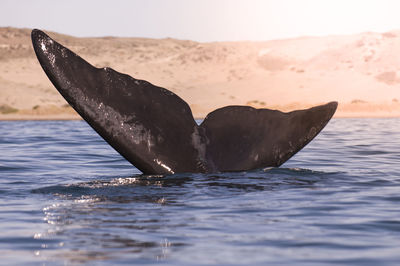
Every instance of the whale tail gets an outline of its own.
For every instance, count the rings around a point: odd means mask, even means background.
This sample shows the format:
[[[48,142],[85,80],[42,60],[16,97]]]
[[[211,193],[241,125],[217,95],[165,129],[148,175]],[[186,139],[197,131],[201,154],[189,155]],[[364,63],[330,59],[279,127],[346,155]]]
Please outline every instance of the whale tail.
[[[272,166],[279,166],[305,146],[323,129],[336,111],[337,103],[333,102],[305,110],[301,110],[285,113],[276,110],[260,109],[244,106],[229,106],[212,111],[198,126],[187,103],[171,91],[118,72],[110,68],[96,68],[68,49],[55,41],[40,30],[33,30],[31,36],[36,55],[43,69],[54,86],[67,101],[98,134],[125,158],[145,174],[164,174],[182,172],[204,172],[239,171]]]

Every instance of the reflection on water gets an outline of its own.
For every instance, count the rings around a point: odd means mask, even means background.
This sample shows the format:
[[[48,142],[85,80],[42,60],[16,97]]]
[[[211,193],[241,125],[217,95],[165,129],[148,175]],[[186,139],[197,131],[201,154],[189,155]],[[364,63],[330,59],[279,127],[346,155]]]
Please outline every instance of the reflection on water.
[[[138,175],[124,178],[120,177],[109,180],[97,180],[72,184],[52,186],[36,189],[31,192],[53,195],[59,203],[44,208],[45,221],[54,227],[47,233],[47,237],[57,236],[63,244],[67,242],[72,247],[80,247],[66,253],[63,249],[61,253],[55,252],[54,257],[62,256],[71,261],[78,262],[85,262],[93,260],[119,260],[128,255],[130,261],[134,258],[138,259],[138,263],[144,263],[146,258],[150,261],[155,258],[159,260],[168,258],[171,252],[183,251],[194,244],[175,234],[170,238],[171,232],[195,232],[194,237],[202,239],[202,234],[213,227],[214,223],[221,219],[227,222],[242,215],[259,212],[259,206],[254,206],[250,209],[242,210],[243,201],[232,206],[232,197],[241,195],[247,197],[249,193],[303,188],[318,189],[316,183],[336,174],[300,169],[281,169],[273,168],[248,172],[244,181],[242,177],[244,173],[226,173],[205,175],[199,174],[178,174],[170,176],[152,176]],[[212,202],[212,199],[217,199],[222,202]],[[204,219],[211,219],[207,223]],[[226,203],[231,205],[228,209]],[[110,254],[110,248],[114,251]]]
[[[124,178],[120,177],[109,180],[96,180],[71,184],[51,186],[33,190],[32,193],[51,194],[59,202],[44,208],[45,221],[51,225],[51,230],[38,236],[49,238],[56,237],[63,247],[60,252],[54,252],[52,256],[64,258],[74,262],[85,262],[93,260],[120,260],[125,256],[129,256],[130,261],[135,258],[142,263],[155,258],[159,260],[168,258],[171,252],[184,251],[187,247],[196,244],[188,242],[185,238],[177,236],[174,232],[196,232],[195,238],[203,238],[202,233],[213,227],[213,222],[205,222],[204,218],[210,215],[227,221],[233,218],[257,210],[248,210],[237,213],[236,208],[240,208],[241,203],[234,207],[235,211],[226,208],[226,197],[230,198],[235,195],[242,195],[246,197],[246,193],[311,187],[321,179],[328,178],[331,174],[299,169],[266,169],[246,173],[246,180],[242,180],[243,173],[227,173],[207,175],[197,174],[178,174],[170,176],[150,176],[138,175]],[[212,197],[219,199],[221,203],[211,201]],[[190,214],[185,217],[181,214]],[[204,212],[211,209],[210,213]]]
[[[78,264],[84,263],[103,264],[147,264],[160,263],[172,265],[225,264],[259,265],[295,264],[396,265],[400,257],[399,238],[400,226],[400,177],[398,119],[336,119],[317,138],[281,168],[260,169],[246,172],[211,174],[179,174],[167,176],[143,176],[108,146],[81,121],[65,122],[18,122],[0,123],[3,134],[0,138],[3,154],[0,158],[0,223],[3,232],[0,238],[0,249],[7,264],[45,263]],[[24,136],[14,132],[23,132]]]

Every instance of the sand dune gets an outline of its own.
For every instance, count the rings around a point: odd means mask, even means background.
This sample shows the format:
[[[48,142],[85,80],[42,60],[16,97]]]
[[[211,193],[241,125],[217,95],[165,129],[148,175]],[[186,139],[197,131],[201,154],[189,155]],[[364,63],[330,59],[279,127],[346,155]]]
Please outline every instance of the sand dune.
[[[386,33],[365,33],[347,36],[309,37],[293,39],[259,42],[227,42],[201,43],[185,40],[163,39],[123,38],[106,37],[102,38],[78,38],[49,32],[49,35],[86,59],[95,66],[108,66],[139,79],[144,79],[173,91],[189,103],[196,117],[203,117],[212,110],[227,105],[250,105],[255,107],[278,109],[285,111],[306,107],[335,100],[340,102],[336,117],[400,117],[400,30]],[[53,87],[45,75],[35,57],[30,40],[30,29],[0,28],[0,119],[70,119],[79,118]]]

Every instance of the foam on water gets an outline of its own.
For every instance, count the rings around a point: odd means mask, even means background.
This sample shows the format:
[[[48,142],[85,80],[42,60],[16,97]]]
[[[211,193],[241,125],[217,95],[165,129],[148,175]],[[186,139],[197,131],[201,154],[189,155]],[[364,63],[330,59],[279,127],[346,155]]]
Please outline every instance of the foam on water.
[[[84,263],[105,264],[149,264],[158,263],[174,265],[233,264],[241,265],[292,264],[396,265],[400,258],[400,192],[400,140],[399,119],[334,119],[315,140],[280,168],[262,169],[246,172],[211,174],[178,174],[167,176],[144,176],[116,153],[82,121],[0,122],[0,176],[0,256],[4,264],[11,265],[47,263],[52,264],[77,264]]]

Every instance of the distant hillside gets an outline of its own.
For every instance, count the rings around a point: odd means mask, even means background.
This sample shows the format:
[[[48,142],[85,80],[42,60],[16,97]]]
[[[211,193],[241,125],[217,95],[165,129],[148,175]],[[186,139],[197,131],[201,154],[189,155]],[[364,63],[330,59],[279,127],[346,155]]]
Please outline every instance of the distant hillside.
[[[347,36],[310,37],[262,42],[228,42],[200,43],[191,41],[168,39],[120,38],[111,37],[95,38],[77,38],[56,33],[46,32],[54,39],[74,51],[94,65],[99,67],[109,66],[120,72],[126,73],[136,78],[144,79],[173,91],[187,101],[197,117],[201,117],[216,108],[227,105],[248,104],[256,107],[277,108],[285,111],[335,100],[339,101],[340,105],[338,114],[344,116],[400,116],[400,30],[386,33],[365,33]],[[50,83],[35,57],[30,40],[30,29],[0,28],[0,114],[28,116],[58,114],[67,117],[74,117],[74,113]]]

